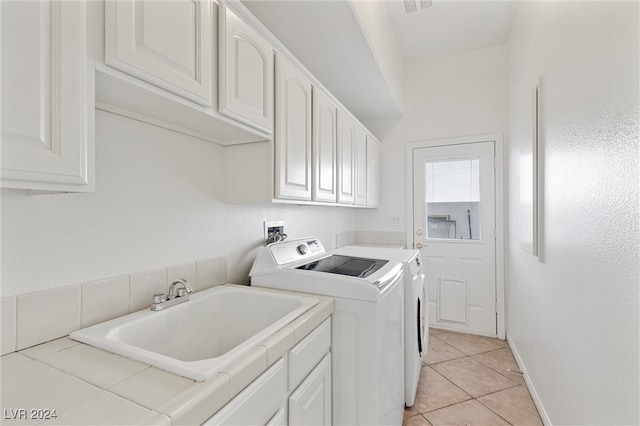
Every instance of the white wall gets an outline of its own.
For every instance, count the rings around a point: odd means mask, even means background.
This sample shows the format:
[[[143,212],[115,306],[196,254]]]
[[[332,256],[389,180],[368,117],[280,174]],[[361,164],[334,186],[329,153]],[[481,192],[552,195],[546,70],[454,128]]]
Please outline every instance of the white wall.
[[[390,88],[392,93],[399,105],[402,105],[401,93],[403,61],[397,43],[391,20],[387,11],[387,2],[381,1],[352,1],[348,3],[353,9],[357,19],[385,78]]]
[[[334,247],[337,233],[355,230],[355,212],[349,208],[284,205],[228,205],[220,201],[224,180],[222,172],[222,147],[211,143],[102,111],[96,111],[96,194],[63,194],[30,196],[19,190],[2,190],[2,296],[14,295],[90,281],[218,255],[227,256],[228,282],[246,282],[248,272],[257,251],[263,242],[263,220],[285,220],[289,237],[316,235],[330,248]]]
[[[389,132],[382,136],[381,203],[378,210],[357,211],[359,230],[405,231],[406,221],[406,143],[414,141],[507,132],[507,100],[508,62],[506,45],[502,45],[405,65],[403,77],[403,99],[405,115]],[[399,224],[392,225],[392,218],[399,218]]]
[[[639,217],[638,85],[639,25],[638,2],[522,2],[512,33],[509,52],[511,61],[508,199],[509,237],[507,261],[507,335],[521,359],[544,410],[543,416],[553,424],[639,424]],[[543,255],[540,261],[524,252],[519,245],[519,160],[519,143],[530,138],[530,112],[532,86],[542,75],[542,131],[544,164]]]

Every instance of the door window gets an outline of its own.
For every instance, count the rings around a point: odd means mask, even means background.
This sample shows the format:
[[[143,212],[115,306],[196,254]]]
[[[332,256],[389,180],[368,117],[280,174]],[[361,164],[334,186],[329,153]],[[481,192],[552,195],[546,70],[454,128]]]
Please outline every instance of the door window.
[[[461,159],[430,161],[425,162],[426,216],[427,239],[481,240],[480,213],[480,158],[466,158]]]

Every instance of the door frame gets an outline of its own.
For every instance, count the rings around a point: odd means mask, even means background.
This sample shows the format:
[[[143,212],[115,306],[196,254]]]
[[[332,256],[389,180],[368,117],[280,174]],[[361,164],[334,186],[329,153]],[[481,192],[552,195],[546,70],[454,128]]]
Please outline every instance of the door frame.
[[[496,312],[496,321],[497,337],[505,340],[505,232],[506,228],[505,217],[505,189],[504,144],[503,135],[497,133],[459,137],[417,141],[408,143],[406,147],[406,246],[413,249],[415,243],[413,230],[414,220],[413,153],[415,149],[485,142],[494,142],[495,152],[494,162],[495,172],[495,242]]]

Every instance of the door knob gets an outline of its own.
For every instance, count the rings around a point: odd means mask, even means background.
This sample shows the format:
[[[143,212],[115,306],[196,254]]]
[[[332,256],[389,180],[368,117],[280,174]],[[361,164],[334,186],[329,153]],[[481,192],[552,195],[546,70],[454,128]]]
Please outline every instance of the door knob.
[[[417,243],[416,246],[417,249],[419,249],[423,248],[423,244],[421,243]]]

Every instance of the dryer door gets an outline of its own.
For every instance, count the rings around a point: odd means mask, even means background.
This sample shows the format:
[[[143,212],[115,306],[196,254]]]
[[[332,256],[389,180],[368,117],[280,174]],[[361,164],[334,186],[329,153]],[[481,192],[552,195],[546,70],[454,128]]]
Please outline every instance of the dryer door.
[[[427,292],[428,288],[425,284],[425,275],[421,272],[418,277],[416,289],[417,299],[417,315],[416,322],[417,320],[418,347],[421,358],[425,357],[427,353],[429,328],[428,323],[429,315],[428,310],[429,305]]]

